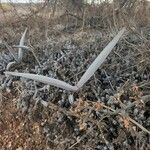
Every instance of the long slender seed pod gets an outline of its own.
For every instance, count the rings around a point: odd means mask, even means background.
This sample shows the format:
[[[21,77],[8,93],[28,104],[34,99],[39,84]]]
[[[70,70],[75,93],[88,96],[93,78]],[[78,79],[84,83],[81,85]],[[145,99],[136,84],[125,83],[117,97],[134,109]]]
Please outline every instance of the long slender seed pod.
[[[105,60],[112,50],[119,40],[120,38],[123,34],[125,30],[125,28],[123,28],[113,39],[103,50],[97,57],[94,61],[86,71],[81,78],[77,84],[77,87],[80,88],[86,83],[95,72],[101,65]]]
[[[57,79],[52,78],[40,75],[25,73],[9,72],[5,72],[6,75],[9,75],[23,77],[29,79],[31,79],[45,84],[49,84],[57,87],[60,88],[70,91],[76,91],[79,89],[75,86],[72,86],[72,85],[65,83],[67,82],[61,81]]]
[[[21,37],[19,45],[22,46],[24,46],[25,38],[26,33],[27,31],[27,27],[22,35],[22,37]],[[21,48],[19,48],[18,53],[18,62],[20,62],[22,60],[23,56],[23,49]]]

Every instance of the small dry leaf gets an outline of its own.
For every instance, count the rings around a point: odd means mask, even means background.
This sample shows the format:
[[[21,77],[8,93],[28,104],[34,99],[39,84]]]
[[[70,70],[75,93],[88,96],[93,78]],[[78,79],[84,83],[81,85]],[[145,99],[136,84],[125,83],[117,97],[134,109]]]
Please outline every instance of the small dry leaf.
[[[82,117],[87,115],[89,113],[87,112],[81,112],[80,114]]]
[[[83,107],[81,108],[85,107],[85,108],[89,106],[89,103],[88,102],[83,100],[80,98],[77,100],[77,106],[79,107]]]
[[[123,117],[124,127],[128,129],[129,129],[130,122],[128,118],[127,117]]]
[[[87,126],[87,124],[85,123],[80,123],[79,125],[79,129],[82,130],[86,130]]]
[[[94,105],[95,110],[98,111],[102,108],[102,106],[100,102],[96,102]]]
[[[135,83],[132,88],[133,92],[137,92],[135,93],[139,92],[139,88]]]
[[[34,131],[35,135],[37,132],[39,135],[40,129],[39,125],[35,123],[33,126]]]
[[[85,112],[81,111],[85,109],[83,108],[87,108],[89,106],[88,102],[84,101],[80,98],[79,99],[78,98],[76,102],[75,100],[74,107],[70,110],[75,113],[76,113],[81,116],[83,116],[87,115],[87,112]]]
[[[84,105],[84,101],[80,98],[76,101],[78,101],[78,106],[83,106]]]

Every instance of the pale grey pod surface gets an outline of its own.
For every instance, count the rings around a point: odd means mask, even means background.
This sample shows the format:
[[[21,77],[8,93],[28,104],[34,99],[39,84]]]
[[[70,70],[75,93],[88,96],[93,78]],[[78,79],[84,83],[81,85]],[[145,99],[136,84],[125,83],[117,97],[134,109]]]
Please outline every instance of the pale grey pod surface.
[[[11,66],[12,66],[17,63],[15,62],[17,61],[13,61],[13,62],[8,63],[6,69],[7,70],[9,70]]]
[[[20,40],[19,46],[24,46],[25,39],[26,31],[27,33],[27,28],[26,28]],[[18,61],[20,62],[22,60],[23,56],[23,52],[22,48],[19,48],[18,55]]]
[[[19,48],[27,50],[31,49],[27,46],[23,45],[16,45],[12,46],[15,48]]]
[[[79,89],[75,86],[72,86],[72,85],[65,83],[67,82],[61,81],[57,79],[52,78],[40,75],[32,74],[28,73],[24,73],[10,72],[5,72],[6,75],[10,75],[22,77],[29,79],[31,79],[45,84],[49,84],[57,87],[60,88],[70,91],[76,91]]]
[[[86,83],[95,72],[101,65],[105,60],[112,50],[119,40],[120,38],[123,34],[125,30],[125,28],[123,28],[113,39],[103,50],[97,57],[94,61],[86,71],[81,78],[77,84],[77,87],[80,88]]]

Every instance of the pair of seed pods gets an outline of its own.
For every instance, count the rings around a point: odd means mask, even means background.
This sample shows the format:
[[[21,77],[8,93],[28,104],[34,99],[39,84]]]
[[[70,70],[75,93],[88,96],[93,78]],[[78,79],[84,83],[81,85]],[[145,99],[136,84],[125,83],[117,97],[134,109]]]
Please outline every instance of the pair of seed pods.
[[[81,78],[77,84],[73,86],[63,81],[49,77],[41,75],[27,73],[9,72],[7,71],[6,70],[5,75],[12,76],[17,76],[22,77],[36,81],[46,84],[47,84],[58,87],[59,88],[64,89],[70,91],[74,91],[74,92],[82,88],[85,83],[92,77],[97,70],[102,64],[110,53],[119,40],[122,36],[125,31],[125,28],[119,31],[119,32],[112,40],[102,51],[93,62],[86,71]],[[26,45],[25,47],[24,44],[25,36],[27,29],[26,29],[20,41],[20,43],[18,47],[19,48],[18,55],[18,61],[21,61],[23,57],[23,49],[27,49]]]

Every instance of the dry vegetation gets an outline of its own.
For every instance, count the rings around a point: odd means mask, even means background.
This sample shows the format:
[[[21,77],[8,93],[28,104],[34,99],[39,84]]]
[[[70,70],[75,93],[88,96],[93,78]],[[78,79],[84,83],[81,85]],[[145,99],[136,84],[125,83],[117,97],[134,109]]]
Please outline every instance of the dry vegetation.
[[[44,150],[48,149],[65,150],[79,150],[83,149],[88,150],[117,150],[125,149],[130,150],[134,149],[139,150],[150,150],[150,41],[150,6],[149,2],[137,0],[120,1],[116,0],[112,3],[104,2],[99,5],[80,3],[82,1],[66,0],[52,0],[54,1],[37,4],[10,4],[12,5],[1,4],[0,15],[0,113],[0,149],[5,150],[26,150],[39,149]],[[9,71],[14,71],[39,74],[60,79],[72,84],[77,83],[90,64],[122,27],[126,27],[126,32],[107,59],[90,80],[82,89],[76,92],[70,92],[30,80],[22,78],[14,77],[7,78],[4,74],[8,63],[15,60],[10,53],[11,48],[16,55],[18,50],[12,47],[18,45],[21,35],[27,26],[28,30],[26,40],[26,45],[32,48],[41,65],[39,65],[31,52],[25,51],[22,62],[11,67]]]

